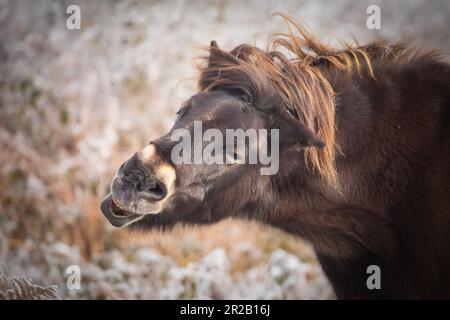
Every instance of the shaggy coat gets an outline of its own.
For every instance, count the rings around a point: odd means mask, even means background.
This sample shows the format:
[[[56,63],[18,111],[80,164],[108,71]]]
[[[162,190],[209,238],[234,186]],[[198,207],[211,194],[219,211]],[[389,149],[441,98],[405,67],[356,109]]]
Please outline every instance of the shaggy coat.
[[[344,44],[344,50],[335,50],[325,45],[298,23],[287,18],[289,33],[278,35],[267,52],[250,45],[240,45],[228,53],[212,42],[207,64],[200,69],[199,94],[193,97],[181,111],[175,127],[188,127],[197,116],[206,119],[222,117],[214,123],[225,128],[229,125],[279,127],[281,133],[280,169],[277,175],[267,177],[259,176],[250,169],[228,169],[214,176],[203,167],[196,170],[175,166],[177,185],[174,195],[179,195],[185,182],[201,178],[192,175],[202,171],[201,180],[183,194],[183,200],[168,200],[158,214],[149,214],[131,226],[139,228],[165,228],[180,223],[212,223],[229,216],[259,221],[279,228],[309,241],[313,246],[322,267],[333,286],[338,298],[366,299],[377,298],[450,298],[450,66],[436,53],[423,53],[409,46],[378,41],[366,46]],[[381,290],[367,288],[367,267],[378,265],[381,271]],[[166,159],[170,144],[165,136],[153,142],[160,159]],[[116,210],[133,210],[118,205],[113,191],[103,207],[113,206]],[[251,112],[240,113],[240,104],[253,108]],[[104,208],[105,215],[112,221],[110,210]],[[231,175],[229,170],[244,170]]]

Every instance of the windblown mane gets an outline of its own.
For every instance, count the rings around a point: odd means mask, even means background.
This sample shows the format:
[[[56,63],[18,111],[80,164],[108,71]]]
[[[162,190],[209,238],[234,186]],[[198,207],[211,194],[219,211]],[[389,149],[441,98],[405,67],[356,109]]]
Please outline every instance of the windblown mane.
[[[228,52],[221,50],[212,42],[208,65],[200,68],[199,89],[203,91],[222,90],[243,93],[251,98],[253,104],[260,107],[276,95],[283,107],[287,109],[292,116],[315,132],[325,143],[325,148],[306,148],[304,153],[306,164],[327,182],[334,186],[338,186],[335,162],[335,152],[340,150],[335,138],[335,93],[324,73],[324,68],[335,68],[347,73],[354,73],[361,76],[365,75],[374,78],[373,61],[378,60],[405,61],[414,59],[418,52],[404,45],[389,46],[383,39],[362,48],[356,41],[353,45],[344,41],[340,41],[345,49],[336,50],[323,43],[312,33],[298,22],[281,14],[287,26],[288,33],[277,33],[266,51],[247,44],[241,45]]]

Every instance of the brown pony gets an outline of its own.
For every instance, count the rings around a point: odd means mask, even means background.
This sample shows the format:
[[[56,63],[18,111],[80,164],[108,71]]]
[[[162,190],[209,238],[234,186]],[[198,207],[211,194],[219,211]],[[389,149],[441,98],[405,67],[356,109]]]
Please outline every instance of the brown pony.
[[[227,217],[250,219],[274,226],[307,240],[312,244],[324,271],[335,289],[338,298],[450,298],[450,66],[434,53],[423,53],[404,44],[390,45],[383,40],[365,46],[344,44],[345,48],[339,51],[328,47],[297,22],[287,18],[289,32],[277,36],[267,52],[250,45],[241,45],[228,52],[221,49],[212,41],[206,65],[200,69],[199,92],[187,101],[178,112],[174,127],[165,135],[151,142],[122,165],[111,183],[111,194],[101,203],[102,212],[112,224],[119,227],[128,225],[136,229],[166,229],[176,224],[211,224]],[[173,163],[172,151],[176,143],[171,135],[180,128],[192,133],[194,121],[201,121],[203,128],[215,128],[224,133],[227,129],[279,129],[279,171],[273,175],[260,175],[261,164],[237,164]],[[379,266],[382,288],[368,287],[368,266]]]

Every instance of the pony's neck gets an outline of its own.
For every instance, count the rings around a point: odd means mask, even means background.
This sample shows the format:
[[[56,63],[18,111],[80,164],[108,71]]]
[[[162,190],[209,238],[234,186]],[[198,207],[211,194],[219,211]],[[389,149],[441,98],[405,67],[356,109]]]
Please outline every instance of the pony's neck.
[[[304,172],[296,177],[289,177],[289,181],[299,180],[298,184],[291,184],[285,189],[278,187],[276,205],[268,209],[267,223],[308,241],[321,253],[332,257],[344,258],[367,253],[383,255],[388,254],[394,254],[395,248],[392,227],[389,222],[384,219],[381,213],[372,211],[355,203],[344,194],[332,187],[328,187],[322,182],[316,178],[309,177]]]

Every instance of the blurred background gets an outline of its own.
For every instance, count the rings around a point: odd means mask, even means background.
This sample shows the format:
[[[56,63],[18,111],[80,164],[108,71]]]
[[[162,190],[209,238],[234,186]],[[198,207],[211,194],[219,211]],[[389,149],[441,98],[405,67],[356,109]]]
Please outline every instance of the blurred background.
[[[334,295],[307,244],[271,228],[238,221],[226,221],[210,228],[177,228],[169,233],[138,234],[111,227],[99,212],[99,203],[108,191],[110,181],[119,165],[144,145],[169,129],[180,104],[196,92],[196,71],[193,65],[193,58],[206,54],[203,49],[214,38],[222,48],[228,49],[245,42],[265,47],[272,33],[285,30],[281,19],[270,15],[279,11],[300,19],[326,41],[334,43],[333,33],[349,40],[353,35],[363,43],[380,36],[395,40],[410,40],[425,48],[434,48],[450,52],[450,1],[407,0],[403,1],[177,1],[102,1],[0,0],[0,270],[12,276],[24,276],[41,285],[57,285],[60,298],[139,299],[240,298],[249,299],[332,299]],[[81,8],[81,30],[66,29],[66,8],[75,3]],[[369,30],[366,25],[367,6],[377,4],[381,10],[381,30]],[[81,289],[68,289],[66,267],[78,265],[81,271]]]

